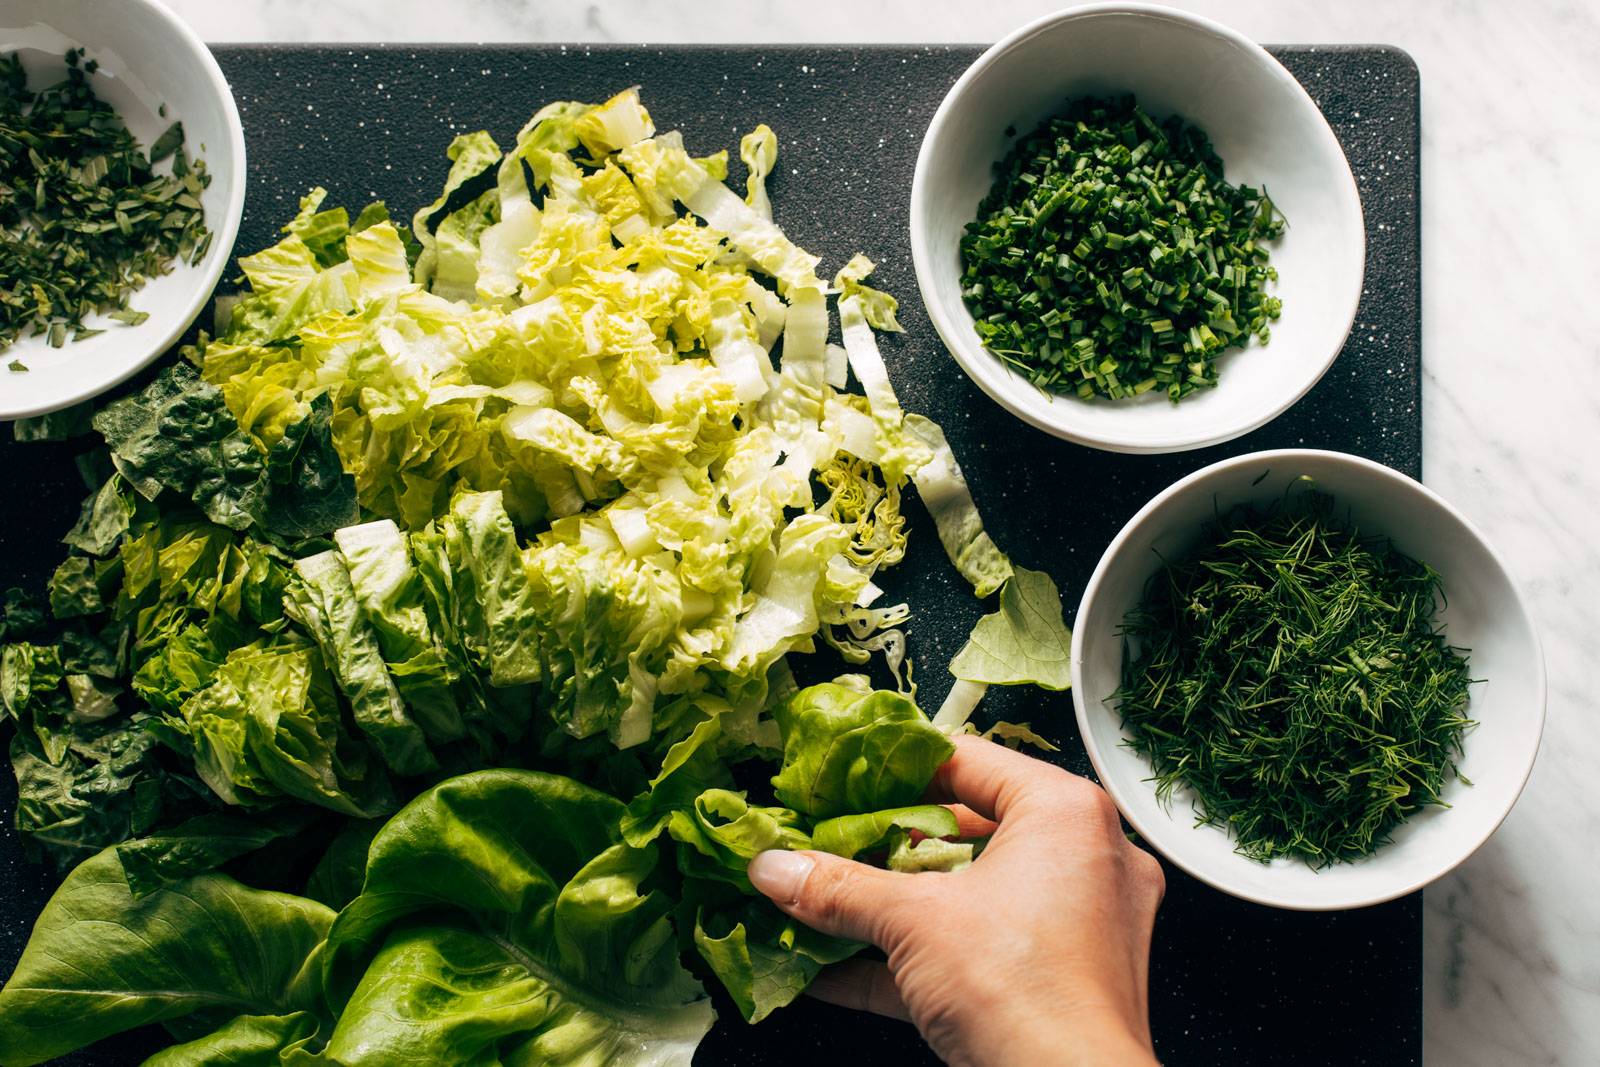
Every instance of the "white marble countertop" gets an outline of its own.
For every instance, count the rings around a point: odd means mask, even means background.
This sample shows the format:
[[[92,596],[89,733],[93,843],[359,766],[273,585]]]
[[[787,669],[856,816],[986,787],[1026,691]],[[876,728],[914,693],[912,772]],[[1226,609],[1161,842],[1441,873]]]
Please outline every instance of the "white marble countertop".
[[[1583,784],[1584,768],[1600,760],[1600,727],[1585,727],[1583,716],[1600,687],[1600,659],[1584,650],[1591,612],[1600,606],[1600,410],[1600,339],[1594,306],[1600,290],[1600,198],[1593,190],[1600,167],[1600,6],[1585,0],[1412,0],[1173,0],[1269,43],[1390,43],[1407,49],[1420,65],[1423,90],[1423,216],[1426,482],[1463,509],[1504,553],[1533,599],[1551,676],[1545,744],[1527,792],[1503,828],[1468,864],[1426,892],[1426,1061],[1461,1067],[1594,1062],[1600,1039],[1600,796]],[[505,0],[168,0],[207,40],[791,42],[986,42],[1059,5],[1048,0],[810,0],[806,4],[716,0],[603,0],[585,4]]]

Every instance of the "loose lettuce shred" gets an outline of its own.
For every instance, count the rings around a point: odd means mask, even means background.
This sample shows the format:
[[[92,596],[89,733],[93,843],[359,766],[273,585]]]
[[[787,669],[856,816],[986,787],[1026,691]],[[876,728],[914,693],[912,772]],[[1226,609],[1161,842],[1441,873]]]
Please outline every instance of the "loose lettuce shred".
[[[746,196],[726,187],[727,153],[695,158],[628,90],[599,105],[559,101],[539,110],[505,150],[483,131],[454,139],[445,189],[403,226],[379,203],[351,218],[314,189],[277,244],[239,260],[249,291],[224,303],[224,326],[148,386],[93,416],[109,453],[48,591],[57,628],[19,600],[6,606],[0,689],[20,791],[18,825],[34,846],[78,867],[51,905],[0,1004],[0,1061],[30,1063],[132,1025],[162,1020],[193,1040],[155,1062],[411,1062],[686,1063],[711,1014],[677,952],[694,950],[752,1021],[794,999],[821,967],[858,949],[797,926],[752,892],[744,867],[760,849],[814,847],[910,870],[952,870],[971,858],[948,811],[918,801],[987,684],[1065,685],[1066,632],[1050,578],[1013,565],[988,536],[950,446],[936,424],[901,409],[874,332],[899,330],[894,298],[866,284],[874,264],[857,255],[823,283],[819,263],[776,225],[767,189],[779,143],[764,125],[742,140]],[[998,604],[951,666],[958,679],[935,727],[914,704],[904,604],[885,604],[876,577],[904,557],[906,488],[924,499],[956,571]],[[344,910],[247,887],[210,869],[287,839],[317,835],[329,847],[306,892]],[[797,691],[787,658],[822,643],[856,666],[881,654],[904,693],[872,692],[856,677]],[[760,758],[780,764],[769,789],[730,768]],[[235,945],[249,937],[249,989],[238,985]],[[557,768],[590,784],[526,770],[469,773],[485,766]]]

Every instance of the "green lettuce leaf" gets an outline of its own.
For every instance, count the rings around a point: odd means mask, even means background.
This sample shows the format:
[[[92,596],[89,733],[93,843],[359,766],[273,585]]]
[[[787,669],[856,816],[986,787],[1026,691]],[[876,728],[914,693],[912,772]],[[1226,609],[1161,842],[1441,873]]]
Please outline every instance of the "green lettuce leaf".
[[[174,364],[142,392],[115,401],[95,416],[95,425],[105,438],[120,476],[146,499],[153,500],[165,488],[192,499],[213,522],[238,531],[257,525],[267,533],[292,541],[329,533],[360,518],[353,479],[345,473],[331,439],[331,405],[325,396],[312,400],[304,416],[291,423],[265,455],[241,429],[219,388],[204,380],[186,363]],[[110,531],[124,524],[116,499],[97,495],[68,539],[94,554],[107,548]]]
[[[958,678],[978,683],[1007,685],[1031,683],[1050,690],[1066,690],[1071,684],[1070,661],[1071,634],[1065,624],[1059,593],[1050,575],[1017,567],[1001,592],[999,610],[979,620],[968,641],[951,662],[950,671]]]
[[[932,725],[912,701],[898,694],[881,691],[867,693],[834,682],[803,689],[773,712],[783,737],[783,766],[772,782],[781,802],[818,819],[910,806],[920,799],[937,769],[955,751],[949,739]]]
[[[299,213],[280,231],[298,237],[311,252],[318,266],[325,269],[346,260],[345,242],[350,230],[349,214],[342,206],[324,211],[319,210],[327,195],[327,190],[319,186],[311,190],[300,202]]]
[[[930,838],[954,837],[960,832],[957,821],[950,809],[939,805],[919,805],[868,813],[840,816],[820,822],[812,829],[812,847],[850,859],[888,846],[895,835],[903,836],[913,830]]]
[[[459,495],[453,504],[445,528],[457,581],[469,581],[471,586],[457,589],[457,596],[470,596],[481,605],[478,639],[487,654],[491,685],[508,686],[535,681],[540,677],[539,630],[532,606],[532,594],[513,526],[498,492]]]
[[[252,503],[251,519],[266,533],[291,542],[330,534],[361,519],[354,479],[344,471],[331,437],[332,405],[325,395],[312,399],[305,417],[289,425],[266,455],[258,495]]]
[[[383,660],[375,634],[363,618],[351,580],[338,553],[330,550],[295,561],[296,580],[287,589],[283,608],[316,642],[327,666],[349,703],[355,722],[375,746],[389,767],[400,775],[422,775],[439,769],[423,730],[411,718]]]
[[[452,166],[441,194],[432,204],[419,210],[413,218],[412,229],[421,246],[415,269],[416,282],[425,287],[432,287],[440,268],[441,251],[435,228],[449,217],[440,215],[461,189],[496,167],[503,155],[496,142],[484,130],[457,136],[448,148],[447,154]],[[459,271],[471,270],[470,282],[476,280],[476,267],[471,262],[452,264],[448,262],[448,254],[465,255],[465,248],[446,249],[447,271],[453,266]],[[490,221],[480,196],[470,213],[480,232]],[[446,283],[460,286],[464,279],[455,276]],[[454,239],[458,241],[465,235],[458,232]],[[476,288],[467,288],[468,299]]]
[[[104,556],[110,553],[128,529],[135,510],[133,503],[128,497],[126,484],[120,475],[113,473],[94,494],[85,500],[78,521],[63,539],[66,544],[91,556]]]
[[[10,755],[18,792],[15,825],[28,848],[46,854],[64,867],[103,847],[149,831],[160,820],[167,805],[181,806],[184,791],[163,774],[155,757],[156,739],[140,720],[51,734],[61,750],[53,756],[26,734],[19,732],[11,738]]]
[[[141,1067],[216,1067],[224,1064],[228,1067],[280,1067],[285,1063],[305,1062],[300,1056],[307,1055],[321,1024],[315,1013],[302,1011],[279,1015],[239,1015],[218,1029],[188,1042],[167,1048],[144,1061]]]
[[[326,1052],[336,1062],[352,1062],[365,1049],[380,1048],[396,1062],[477,1063],[494,1054],[507,1063],[685,1065],[713,1019],[709,1003],[679,962],[668,915],[670,900],[644,887],[656,863],[655,851],[635,849],[617,839],[622,804],[570,780],[536,772],[484,771],[447,781],[406,806],[371,843],[363,892],[341,913],[328,937],[328,1000],[338,1019]]]
[[[36,1064],[131,1028],[157,1022],[178,1023],[188,1017],[217,1021],[241,1015],[280,1015],[314,1006],[315,973],[306,965],[332,923],[332,912],[311,900],[246,888],[226,876],[209,873],[135,899],[115,850],[105,850],[76,868],[47,904],[13,974],[0,992],[0,1061],[16,1065]]]
[[[92,401],[86,401],[69,407],[41,415],[17,419],[12,423],[14,439],[19,442],[63,441],[91,432]]]
[[[771,202],[766,187],[766,179],[776,166],[779,149],[777,136],[764,122],[742,138],[740,143],[739,154],[747,169],[746,186],[746,203],[761,216],[770,220],[773,214]]]
[[[700,909],[693,932],[696,949],[733,998],[747,1022],[756,1024],[800,995],[824,966],[849,958],[864,947],[858,943],[825,936],[784,916],[768,900],[750,900],[735,912],[709,907]]]
[[[423,578],[412,563],[407,540],[390,519],[336,530],[335,540],[364,620],[375,635],[383,659],[407,709],[434,743],[459,739],[467,733],[454,688],[459,679],[427,616]]]
[[[359,295],[359,274],[348,261],[324,268],[318,261],[316,252],[297,234],[291,234],[277,244],[252,255],[239,257],[238,264],[251,286],[251,294],[232,309],[227,336],[237,341],[264,345],[296,339],[303,328],[323,314],[342,314],[353,310]]]
[[[689,735],[670,748],[649,788],[631,801],[620,821],[620,833],[629,844],[638,848],[646,847],[665,829],[674,812],[688,812],[701,795],[709,789],[730,787],[734,782],[721,750],[723,737],[720,717],[712,716],[698,722]]]
[[[98,614],[105,609],[96,577],[94,562],[89,557],[73,555],[68,557],[58,566],[49,583],[48,589],[52,613],[58,620]]]
[[[746,873],[749,862],[759,853],[770,849],[794,850],[812,847],[810,838],[803,828],[800,814],[785,807],[750,805],[744,793],[716,788],[701,793],[688,808],[672,811],[666,826],[672,838],[687,847],[678,849],[679,867],[690,877],[728,881],[746,892],[754,892]]]
[[[303,831],[313,824],[313,815],[303,809],[287,809],[243,816],[227,812],[214,812],[196,816],[173,828],[117,845],[115,849],[131,895],[138,898],[217,868],[227,862],[257,850],[274,841]]]
[[[892,295],[864,284],[864,279],[875,271],[876,265],[866,255],[858,253],[849,260],[834,277],[831,285],[844,296],[856,298],[863,316],[872,329],[883,332],[904,332],[896,317],[898,303]]]
[[[975,846],[970,843],[950,842],[937,837],[928,837],[916,842],[906,833],[893,838],[886,864],[892,870],[904,873],[931,871],[949,872],[961,869],[972,862]]]
[[[361,892],[371,842],[384,825],[381,819],[348,821],[336,834],[308,878],[305,895],[336,910],[342,909]]]
[[[392,807],[391,788],[378,767],[368,764],[365,750],[344,735],[332,681],[314,646],[288,642],[247,646],[230,652],[211,683],[182,705],[183,731],[193,745],[196,772],[228,805],[261,806],[288,797],[357,817],[368,817]]]
[[[165,488],[192,499],[213,522],[235,529],[243,529],[252,523],[263,460],[249,439],[237,432],[237,423],[227,409],[221,390],[202,380],[192,366],[179,362],[169,367],[144,390],[113,402],[94,416],[94,426],[104,437],[118,472],[139,494],[152,501]]]

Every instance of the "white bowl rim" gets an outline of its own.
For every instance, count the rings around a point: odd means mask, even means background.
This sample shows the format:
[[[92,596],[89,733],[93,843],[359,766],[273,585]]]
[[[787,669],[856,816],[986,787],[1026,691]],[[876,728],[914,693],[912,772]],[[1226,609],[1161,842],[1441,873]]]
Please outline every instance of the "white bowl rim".
[[[1129,520],[1107,546],[1084,590],[1075,620],[1081,619],[1114,559],[1152,513],[1196,483],[1232,469],[1262,465],[1279,466],[1311,458],[1339,461],[1422,497],[1463,526],[1506,577],[1513,596],[1508,609],[1524,618],[1533,644],[1534,698],[1537,714],[1535,744],[1515,789],[1507,792],[1505,803],[1493,820],[1459,854],[1433,872],[1381,891],[1313,902],[1298,900],[1289,903],[1263,892],[1222,884],[1205,872],[1159,848],[1157,835],[1122,800],[1116,780],[1107,774],[1100,750],[1089,727],[1090,714],[1082,686],[1084,629],[1074,626],[1070,658],[1074,709],[1080,737],[1098,778],[1132,828],[1168,861],[1204,883],[1240,899],[1292,911],[1317,912],[1369,907],[1403,897],[1449,874],[1477,852],[1500,827],[1527,786],[1541,745],[1547,716],[1546,660],[1538,629],[1523,592],[1507,562],[1472,521],[1426,485],[1383,464],[1354,454],[1324,449],[1286,448],[1253,452],[1212,463],[1176,481],[1154,497]],[[1100,701],[1102,714],[1115,714]]]
[[[1359,190],[1342,147],[1322,112],[1300,82],[1256,41],[1215,20],[1161,4],[1122,0],[1079,5],[1041,16],[1018,28],[984,51],[959,77],[941,101],[923,137],[914,170],[910,200],[910,235],[913,263],[922,302],[945,347],[969,377],[1000,407],[1036,428],[1079,445],[1128,454],[1162,454],[1193,450],[1224,443],[1264,426],[1292,407],[1320,382],[1339,355],[1352,331],[1365,285],[1366,257],[1365,217]],[[936,297],[931,252],[921,221],[933,157],[931,147],[940,137],[954,103],[976,79],[1026,40],[1063,22],[1116,13],[1175,21],[1227,40],[1253,55],[1316,115],[1315,136],[1329,141],[1345,165],[1335,179],[1353,204],[1359,225],[1360,266],[1347,303],[1346,328],[1315,370],[1293,394],[1221,430],[1202,437],[1178,435],[1132,437],[1082,433],[1046,415],[1048,409],[1030,404],[1013,404],[997,385],[1002,376],[1013,373],[954,321]]]
[[[209,266],[195,280],[195,291],[182,312],[158,343],[148,338],[140,343],[149,350],[106,373],[88,373],[93,369],[84,364],[77,384],[52,399],[23,403],[0,414],[0,422],[52,413],[99,396],[133,377],[167,352],[189,329],[213,295],[231,259],[242,218],[248,175],[245,140],[235,97],[213,53],[195,31],[160,0],[120,0],[124,8],[138,9],[127,16],[131,18],[147,17],[159,21],[199,57],[199,67],[210,88],[221,101],[236,175],[221,220],[206,220],[214,233]]]

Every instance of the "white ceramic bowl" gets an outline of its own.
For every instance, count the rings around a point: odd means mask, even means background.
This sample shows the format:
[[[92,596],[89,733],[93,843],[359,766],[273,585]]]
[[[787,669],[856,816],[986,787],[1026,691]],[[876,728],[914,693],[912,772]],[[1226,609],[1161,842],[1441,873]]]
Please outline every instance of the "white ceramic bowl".
[[[911,196],[910,235],[921,297],[943,341],[967,374],[1001,406],[1040,429],[1083,445],[1130,453],[1173,452],[1221,443],[1263,425],[1301,398],[1333,363],[1351,327],[1362,290],[1365,244],[1362,208],[1348,163],[1326,120],[1299,83],[1263,49],[1230,29],[1194,15],[1148,4],[1098,4],[1049,15],[1018,30],[985,52],[957,81],[934,116],[919,152]],[[1284,310],[1267,347],[1254,343],[1221,358],[1219,385],[1173,404],[1158,391],[1119,401],[1044,394],[984,349],[961,297],[959,239],[993,181],[992,165],[1009,149],[1008,127],[1024,136],[1074,96],[1128,93],[1159,118],[1176,112],[1208,132],[1231,182],[1265,188],[1288,219],[1288,229],[1271,250]]]
[[[1257,452],[1211,465],[1172,485],[1139,511],[1108,546],[1085,590],[1074,628],[1071,662],[1074,699],[1080,732],[1096,772],[1129,823],[1160,853],[1198,879],[1241,898],[1294,910],[1328,910],[1368,906],[1398,897],[1430,883],[1463,862],[1494,832],[1516,801],[1531,771],[1543,728],[1546,688],[1543,654],[1529,612],[1500,558],[1461,514],[1427,488],[1388,467],[1347,454],[1312,450]],[[1288,858],[1265,865],[1239,855],[1225,829],[1195,826],[1191,793],[1180,788],[1167,806],[1158,801],[1148,760],[1127,747],[1119,716],[1109,700],[1119,685],[1122,653],[1118,627],[1158,567],[1158,554],[1171,559],[1191,549],[1216,509],[1280,499],[1290,481],[1309,475],[1347,511],[1362,532],[1390,538],[1399,550],[1432,565],[1440,573],[1448,603],[1440,616],[1451,643],[1468,649],[1471,674],[1482,683],[1471,686],[1469,715],[1480,723],[1466,734],[1460,770],[1473,785],[1452,780],[1443,797],[1452,807],[1427,809],[1402,824],[1389,844],[1359,861],[1318,871]]]
[[[81,47],[101,66],[90,82],[96,93],[117,110],[132,133],[146,149],[175,119],[183,121],[189,155],[204,160],[212,181],[202,198],[206,226],[214,233],[208,251],[197,265],[176,264],[169,274],[150,280],[130,298],[131,307],[150,314],[138,327],[92,318],[88,324],[107,327],[101,335],[51,349],[43,337],[21,338],[0,355],[0,362],[19,360],[30,369],[27,373],[0,371],[0,420],[40,414],[86,400],[125,380],[167,350],[198,316],[219,280],[231,255],[244,203],[246,172],[242,127],[232,94],[211,53],[188,26],[155,0],[0,0],[0,51],[20,54],[33,88],[58,81],[64,70],[62,56],[68,48]]]

